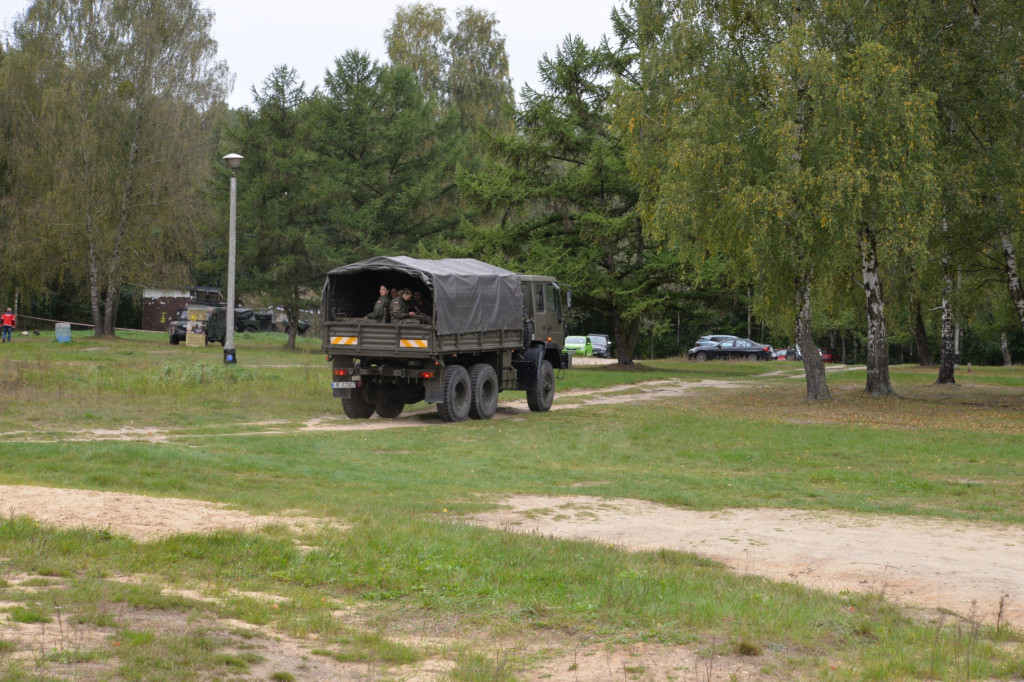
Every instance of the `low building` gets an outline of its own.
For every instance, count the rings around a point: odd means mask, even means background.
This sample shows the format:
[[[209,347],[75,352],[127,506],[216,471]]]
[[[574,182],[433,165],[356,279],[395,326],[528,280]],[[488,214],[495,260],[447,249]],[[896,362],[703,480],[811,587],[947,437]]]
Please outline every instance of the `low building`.
[[[142,326],[145,331],[166,331],[169,323],[179,309],[187,306],[190,301],[190,291],[186,289],[161,289],[148,287],[143,289],[142,306]]]

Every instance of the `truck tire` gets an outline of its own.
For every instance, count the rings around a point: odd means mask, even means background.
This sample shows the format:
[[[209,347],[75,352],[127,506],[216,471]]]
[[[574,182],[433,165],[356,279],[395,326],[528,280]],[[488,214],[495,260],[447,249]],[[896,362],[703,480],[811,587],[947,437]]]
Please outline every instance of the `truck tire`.
[[[554,400],[555,388],[555,379],[552,365],[545,359],[541,364],[539,375],[527,388],[526,392],[528,405],[530,410],[536,412],[549,411]]]
[[[180,340],[177,336],[172,334],[173,335],[170,335],[169,341],[171,345],[178,345],[180,341]]]
[[[405,404],[401,399],[391,396],[387,396],[378,400],[376,407],[376,412],[381,418],[390,419],[397,418],[403,412]]]
[[[443,400],[438,403],[438,412],[442,420],[446,422],[457,422],[464,421],[469,415],[472,394],[469,374],[464,366],[458,365],[451,365],[446,367],[444,375]]]
[[[534,338],[535,332],[533,319],[527,319],[524,323],[523,344],[524,348],[529,348]]]
[[[342,404],[344,412],[349,419],[367,419],[372,416],[376,408],[375,404],[366,400],[367,395],[366,386],[352,390],[351,398],[342,398]]]
[[[497,375],[493,367],[486,363],[477,363],[471,369],[470,374],[471,396],[469,415],[471,419],[490,419],[496,412],[499,391]]]

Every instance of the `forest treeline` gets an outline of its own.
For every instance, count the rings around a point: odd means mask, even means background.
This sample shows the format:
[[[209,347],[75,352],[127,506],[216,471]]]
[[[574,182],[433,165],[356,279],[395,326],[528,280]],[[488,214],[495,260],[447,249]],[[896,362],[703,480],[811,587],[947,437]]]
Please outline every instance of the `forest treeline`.
[[[816,344],[867,364],[867,392],[887,396],[891,361],[934,364],[939,383],[953,382],[957,361],[1006,362],[1024,355],[1024,297],[1017,254],[1024,245],[1024,19],[1017,0],[869,0],[628,0],[611,13],[613,32],[600,44],[588,44],[570,32],[539,61],[537,82],[513,92],[502,29],[494,13],[467,5],[451,14],[431,4],[402,5],[385,33],[387,62],[342,45],[318,87],[308,88],[283,58],[240,109],[226,106],[233,79],[211,36],[215,16],[197,0],[36,0],[12,23],[0,55],[0,303],[64,318],[77,314],[109,336],[132,303],[131,286],[224,285],[228,171],[219,159],[231,151],[245,156],[238,177],[238,289],[283,307],[293,321],[315,296],[326,269],[370,256],[475,257],[513,269],[554,275],[574,288],[570,331],[612,333],[620,363],[649,354],[677,354],[702,332],[729,332],[803,349],[809,399],[830,397]]]

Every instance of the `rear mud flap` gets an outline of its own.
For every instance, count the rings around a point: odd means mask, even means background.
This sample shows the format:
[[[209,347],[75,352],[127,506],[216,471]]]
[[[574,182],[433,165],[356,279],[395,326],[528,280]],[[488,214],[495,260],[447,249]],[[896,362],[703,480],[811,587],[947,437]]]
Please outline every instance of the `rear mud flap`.
[[[441,402],[444,398],[443,371],[438,371],[434,379],[424,380],[423,385],[425,394],[424,401],[430,404],[435,404]]]

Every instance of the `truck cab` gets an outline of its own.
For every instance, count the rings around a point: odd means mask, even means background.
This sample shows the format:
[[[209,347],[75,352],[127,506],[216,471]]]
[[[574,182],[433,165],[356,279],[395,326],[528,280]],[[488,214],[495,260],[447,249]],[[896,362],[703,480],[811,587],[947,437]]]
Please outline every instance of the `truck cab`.
[[[525,305],[533,324],[533,339],[558,348],[563,348],[566,334],[561,301],[562,297],[561,288],[554,278],[534,275],[521,275],[520,278]]]

